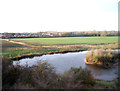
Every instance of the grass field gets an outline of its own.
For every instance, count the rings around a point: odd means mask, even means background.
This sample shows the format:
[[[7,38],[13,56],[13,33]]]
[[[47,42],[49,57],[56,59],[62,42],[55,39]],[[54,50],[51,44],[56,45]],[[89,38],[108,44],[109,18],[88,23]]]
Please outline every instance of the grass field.
[[[43,53],[51,51],[60,51],[56,49],[51,49],[53,48],[49,49],[49,47],[47,50],[43,48],[44,49],[34,48],[33,48],[25,46],[19,44],[13,43],[3,40],[2,41],[2,56],[5,57],[11,57],[22,56],[28,54],[41,53]]]
[[[81,44],[105,44],[114,43],[118,43],[118,37],[61,37],[57,38],[28,38],[14,39],[10,39],[12,40],[20,42],[22,42],[35,45],[67,45],[72,44],[70,45]]]
[[[2,40],[2,53],[1,52],[0,54],[2,54],[2,56],[5,57],[9,57],[9,58],[21,56],[27,55],[42,54],[46,54],[50,52],[55,52],[66,51],[64,50],[68,51],[72,51],[80,49],[81,50],[88,50],[85,48],[56,48],[58,47],[52,48],[53,47],[43,48],[42,45],[39,49],[39,47],[31,47],[20,45],[21,44],[12,43],[8,41]]]
[[[98,48],[103,48],[107,49],[105,48],[117,49],[118,47],[119,46],[112,43],[118,43],[118,37],[60,37],[58,38],[23,38],[13,39],[9,39],[11,40],[24,43],[34,45],[39,47],[32,47],[18,44],[9,42],[9,41],[2,40],[2,56],[7,57],[12,57],[21,56],[29,54],[33,55],[35,54],[44,53],[42,54],[46,53],[47,54],[49,52],[55,52],[70,51],[83,50],[87,50],[93,48],[97,49]]]

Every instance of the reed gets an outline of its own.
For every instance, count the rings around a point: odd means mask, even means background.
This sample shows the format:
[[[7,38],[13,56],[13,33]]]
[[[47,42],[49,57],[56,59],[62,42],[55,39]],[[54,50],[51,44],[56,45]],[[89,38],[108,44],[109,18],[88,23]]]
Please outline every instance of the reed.
[[[94,49],[96,50],[91,50],[86,54],[85,63],[88,64],[96,64],[101,65],[107,68],[112,66],[112,64],[117,62],[118,58],[118,54],[113,51],[110,50],[112,49],[107,50],[99,49]]]

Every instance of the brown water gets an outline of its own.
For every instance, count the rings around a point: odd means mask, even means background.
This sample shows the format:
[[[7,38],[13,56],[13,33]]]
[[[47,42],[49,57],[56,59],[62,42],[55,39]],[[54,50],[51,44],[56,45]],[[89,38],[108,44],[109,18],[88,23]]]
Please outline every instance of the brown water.
[[[112,67],[114,68],[108,69],[104,69],[104,68],[92,65],[86,65],[85,62],[85,58],[87,51],[85,51],[81,52],[68,53],[64,54],[58,54],[44,55],[39,57],[29,58],[23,59],[18,61],[14,61],[13,64],[16,65],[14,64],[19,63],[19,65],[23,66],[27,65],[30,66],[35,65],[39,62],[42,61],[46,61],[54,67],[55,67],[57,73],[64,73],[64,72],[69,70],[72,66],[73,67],[79,68],[81,66],[82,68],[86,68],[91,71],[93,75],[96,79],[103,80],[108,80],[108,81],[116,79],[118,76],[118,67],[116,66]]]

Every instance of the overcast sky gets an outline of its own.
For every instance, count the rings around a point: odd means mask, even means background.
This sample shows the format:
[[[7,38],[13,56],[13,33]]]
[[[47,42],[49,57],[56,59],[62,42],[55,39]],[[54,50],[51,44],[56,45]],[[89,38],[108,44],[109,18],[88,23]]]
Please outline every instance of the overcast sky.
[[[67,31],[83,31],[96,30],[100,31],[107,30],[118,30],[118,1],[120,0],[0,0],[0,32],[30,32],[49,31],[62,31],[60,32]]]

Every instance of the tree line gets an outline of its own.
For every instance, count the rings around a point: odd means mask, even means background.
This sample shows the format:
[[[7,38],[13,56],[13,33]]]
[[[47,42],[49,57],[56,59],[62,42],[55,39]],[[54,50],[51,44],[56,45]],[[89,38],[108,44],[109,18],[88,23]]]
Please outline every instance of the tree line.
[[[46,31],[48,32],[43,32],[29,33],[9,33],[7,32],[1,33],[2,38],[19,38],[17,37],[23,38],[27,37],[28,38],[33,37],[31,38],[38,37],[82,37],[97,36],[102,36],[100,37],[105,36],[119,36],[120,34],[118,31],[89,31],[75,32],[60,32],[50,31]]]

